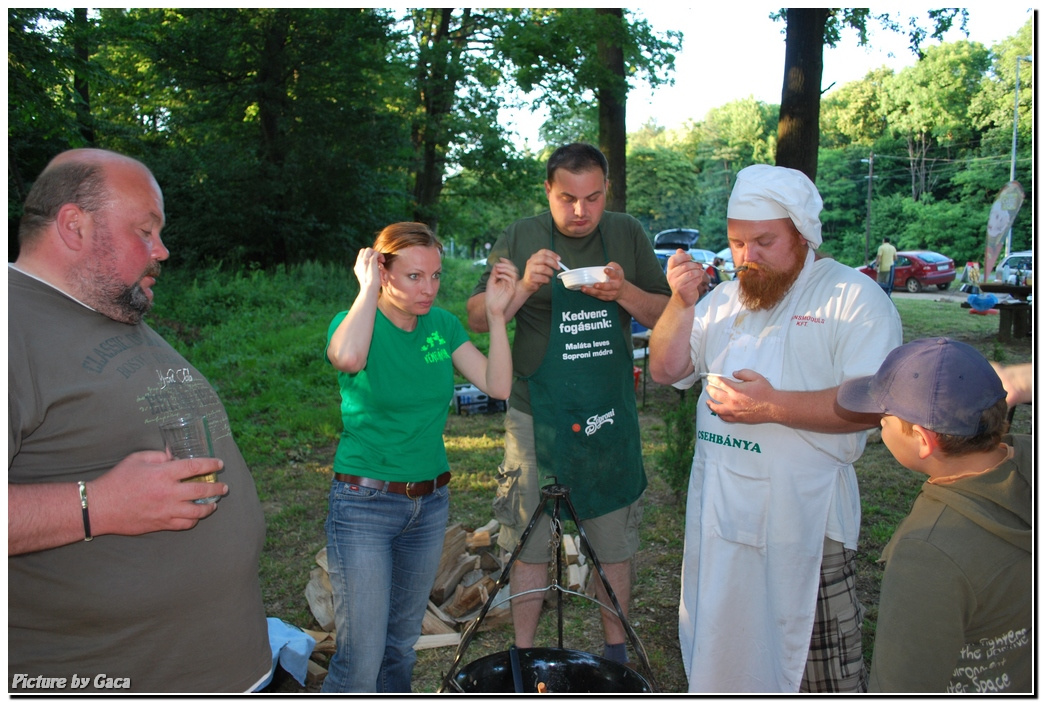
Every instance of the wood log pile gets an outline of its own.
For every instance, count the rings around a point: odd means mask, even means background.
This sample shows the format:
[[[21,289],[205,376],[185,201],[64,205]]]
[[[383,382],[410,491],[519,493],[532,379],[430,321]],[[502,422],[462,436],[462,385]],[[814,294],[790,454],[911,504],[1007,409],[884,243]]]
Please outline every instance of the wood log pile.
[[[419,650],[444,646],[457,646],[465,629],[480,613],[510,557],[509,553],[497,555],[498,522],[493,519],[483,526],[470,530],[457,523],[447,526],[439,567],[429,599],[420,637],[414,647]],[[329,660],[335,649],[335,624],[331,582],[329,578],[326,548],[316,554],[317,567],[312,569],[304,594],[320,630],[304,630],[317,641],[309,663],[308,684],[317,684],[325,677]],[[562,584],[574,591],[583,592],[589,587],[590,566],[578,548],[578,538],[565,534],[562,540],[567,571],[564,575]],[[481,624],[481,629],[511,625],[508,581],[496,594],[496,604],[492,605]]]

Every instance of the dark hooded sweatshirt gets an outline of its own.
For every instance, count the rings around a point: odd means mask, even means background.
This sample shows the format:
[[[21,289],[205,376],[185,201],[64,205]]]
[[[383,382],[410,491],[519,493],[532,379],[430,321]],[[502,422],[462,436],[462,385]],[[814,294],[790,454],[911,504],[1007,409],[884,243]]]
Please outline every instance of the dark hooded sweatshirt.
[[[1011,457],[994,469],[945,484],[926,483],[908,515],[898,527],[879,560],[886,561],[868,692],[1032,693],[1034,650],[1032,622],[1033,567],[1032,546],[1032,436],[1008,435],[1003,440],[1014,447]]]

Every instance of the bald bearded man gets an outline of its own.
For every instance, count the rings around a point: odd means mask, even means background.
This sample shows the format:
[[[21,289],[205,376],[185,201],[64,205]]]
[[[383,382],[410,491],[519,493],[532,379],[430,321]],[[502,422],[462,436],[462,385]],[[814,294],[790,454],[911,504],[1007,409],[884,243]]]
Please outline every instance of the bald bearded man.
[[[882,289],[861,273],[820,255],[822,200],[813,182],[798,170],[756,164],[739,172],[728,206],[728,236],[738,280],[721,283],[703,303],[697,305],[704,269],[680,251],[669,260],[667,275],[673,294],[651,337],[649,363],[653,380],[688,389],[705,373],[722,374],[705,379],[697,408],[695,454],[689,483],[679,628],[683,656],[691,693],[855,692],[867,689],[860,642],[861,610],[855,594],[854,559],[860,524],[859,495],[852,464],[863,452],[867,429],[877,426],[877,416],[847,413],[836,404],[837,387],[847,378],[873,374],[902,337],[901,319]]]
[[[237,693],[258,689],[271,673],[271,650],[258,571],[265,535],[264,516],[251,473],[235,441],[225,407],[205,377],[143,320],[153,303],[155,285],[169,253],[160,235],[166,222],[163,193],[148,167],[125,155],[98,149],[77,149],[57,155],[36,179],[27,197],[19,230],[20,253],[8,272],[8,647],[9,693],[49,685],[83,693],[178,694]],[[169,459],[158,426],[161,420],[188,415],[207,417],[214,458]],[[219,470],[217,483],[189,480]],[[220,502],[198,502],[221,495]]]

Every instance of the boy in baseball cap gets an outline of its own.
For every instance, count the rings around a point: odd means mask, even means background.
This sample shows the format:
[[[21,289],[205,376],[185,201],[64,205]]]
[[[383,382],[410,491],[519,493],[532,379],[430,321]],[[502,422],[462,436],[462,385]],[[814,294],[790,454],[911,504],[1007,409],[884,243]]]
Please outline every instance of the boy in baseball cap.
[[[926,338],[892,350],[875,375],[843,382],[838,391],[838,405],[856,412],[881,414],[881,439],[901,465],[929,476],[918,497],[880,557],[885,564],[868,692],[1032,692],[1034,651],[1032,621],[1032,437],[1008,434],[1006,391],[990,363],[971,346],[946,338]]]

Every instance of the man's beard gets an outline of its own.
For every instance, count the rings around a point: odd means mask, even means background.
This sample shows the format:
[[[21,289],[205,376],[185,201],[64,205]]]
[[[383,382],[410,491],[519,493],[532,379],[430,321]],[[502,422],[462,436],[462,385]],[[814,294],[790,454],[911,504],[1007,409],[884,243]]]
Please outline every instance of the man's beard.
[[[98,247],[95,257],[87,269],[82,271],[78,283],[81,291],[80,299],[100,313],[116,321],[133,325],[140,323],[144,316],[152,306],[152,302],[138,281],[129,285],[119,280],[116,273],[116,261],[107,237],[101,237],[97,242]],[[140,277],[158,277],[161,269],[159,261],[153,259]]]
[[[791,288],[801,272],[801,266],[797,266],[790,270],[778,271],[763,267],[755,263],[748,263],[748,268],[743,272],[739,274],[739,279],[741,300],[747,308],[753,311],[771,309],[779,303]]]
[[[138,281],[131,286],[123,285],[121,290],[112,300],[115,308],[119,309],[127,323],[134,324],[139,323],[152,306],[152,302]],[[159,263],[155,262],[154,266],[150,265],[144,276],[159,276]]]

